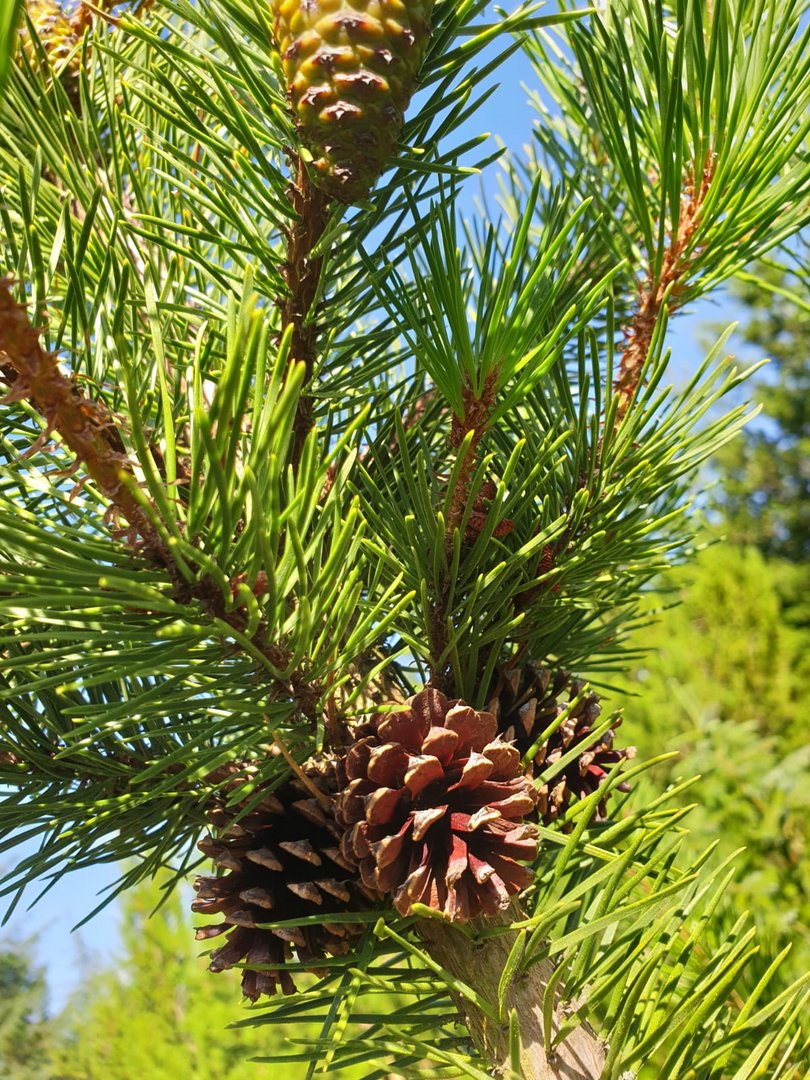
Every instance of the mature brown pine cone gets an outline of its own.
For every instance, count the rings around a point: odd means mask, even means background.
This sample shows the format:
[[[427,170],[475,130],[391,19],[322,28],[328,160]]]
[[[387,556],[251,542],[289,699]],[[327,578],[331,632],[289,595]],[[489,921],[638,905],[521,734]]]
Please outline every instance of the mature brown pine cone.
[[[510,897],[532,883],[532,871],[519,863],[535,858],[537,845],[535,830],[521,820],[535,809],[536,796],[531,783],[521,772],[518,751],[497,736],[495,718],[488,712],[478,712],[460,701],[449,701],[439,691],[427,689],[409,699],[404,710],[389,713],[376,720],[374,733],[358,742],[347,755],[339,773],[338,822],[347,829],[341,845],[345,858],[358,862],[362,879],[369,888],[392,894],[397,911],[407,915],[416,901],[444,913],[454,920],[465,921],[484,913],[491,916],[508,905]]]
[[[397,141],[429,38],[431,12],[434,0],[271,0],[275,31],[296,122],[304,142],[313,155],[312,169],[315,182],[335,199],[348,204],[363,199],[382,170]]]
[[[598,695],[585,693],[575,705],[570,705],[582,692],[584,683],[564,671],[552,672],[533,663],[500,671],[487,708],[496,716],[498,728],[505,740],[513,741],[520,755],[525,755],[554,721],[570,708],[570,713],[550,736],[538,745],[529,767],[531,774],[542,773],[576,746],[581,746],[581,753],[538,789],[538,815],[546,825],[564,814],[573,796],[582,799],[597,789],[615,763],[635,757],[635,747],[614,748],[614,733],[621,723],[620,716],[595,742],[592,736],[601,712]],[[597,804],[596,819],[603,819],[606,815],[608,794]],[[619,790],[627,791],[626,784],[619,784]]]
[[[222,914],[223,921],[196,929],[197,940],[207,940],[226,933],[226,942],[210,954],[210,970],[218,972],[239,964],[283,964],[295,959],[316,973],[324,957],[344,955],[364,928],[362,923],[329,921],[331,914],[368,910],[377,897],[357,879],[355,866],[346,860],[339,848],[340,833],[327,800],[319,801],[297,777],[286,781],[236,822],[246,803],[226,806],[227,794],[243,784],[247,774],[236,765],[229,768],[233,778],[220,789],[208,814],[216,834],[205,837],[197,846],[213,860],[221,875],[197,877],[192,910],[199,914]],[[294,993],[296,986],[288,970],[247,970],[242,973],[242,990],[254,1002],[261,994]],[[331,768],[328,773],[313,767],[306,770],[310,781],[328,796],[335,787]],[[262,930],[261,922],[281,922],[315,915],[326,920],[315,924]]]

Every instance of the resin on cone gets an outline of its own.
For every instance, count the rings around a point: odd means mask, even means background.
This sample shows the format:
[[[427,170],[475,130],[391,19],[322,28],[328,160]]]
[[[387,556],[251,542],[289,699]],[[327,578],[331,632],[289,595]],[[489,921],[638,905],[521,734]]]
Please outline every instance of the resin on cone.
[[[552,672],[538,665],[529,664],[501,670],[487,707],[497,717],[498,729],[506,740],[512,741],[522,756],[537,745],[529,765],[530,774],[540,775],[577,745],[582,751],[538,789],[538,815],[547,825],[562,816],[573,798],[582,799],[598,789],[615,763],[635,757],[635,747],[614,748],[614,733],[621,723],[620,717],[597,739],[592,738],[601,713],[600,699],[595,693],[583,693],[584,683],[564,671]],[[598,821],[606,816],[609,792],[598,804],[595,816]],[[550,736],[538,743],[541,736],[564,713],[568,714]],[[619,784],[619,790],[627,791],[626,784]]]
[[[214,861],[218,874],[196,878],[193,912],[221,916],[221,921],[197,928],[197,941],[225,936],[225,942],[210,954],[210,969],[216,973],[243,963],[242,988],[245,996],[254,1002],[261,994],[294,993],[297,987],[289,970],[254,968],[250,965],[281,965],[297,960],[308,971],[318,972],[325,957],[347,954],[353,940],[364,930],[364,923],[332,921],[329,915],[369,910],[376,896],[358,880],[354,866],[343,857],[339,845],[340,833],[327,801],[316,799],[297,778],[289,779],[241,817],[245,801],[226,807],[227,794],[245,783],[246,774],[236,765],[226,767],[233,777],[219,792],[208,814],[216,833],[205,837],[197,846]],[[307,770],[309,780],[325,793],[335,788],[332,774],[313,768]],[[265,929],[260,923],[286,922],[317,915],[319,923]]]
[[[290,100],[301,138],[313,157],[310,170],[315,183],[335,199],[348,204],[363,199],[383,169],[398,140],[404,117],[429,40],[432,0],[271,0],[276,40],[281,55]]]
[[[428,689],[409,699],[404,709],[385,714],[374,723],[374,732],[357,743],[343,760],[339,775],[338,820],[346,830],[341,847],[346,858],[357,862],[366,886],[392,896],[395,908],[407,915],[416,902],[442,912],[452,920],[465,921],[480,915],[493,915],[507,906],[512,896],[533,882],[532,870],[521,864],[534,859],[537,849],[536,830],[522,820],[534,811],[536,798],[532,784],[522,773],[517,750],[497,736],[495,717]]]

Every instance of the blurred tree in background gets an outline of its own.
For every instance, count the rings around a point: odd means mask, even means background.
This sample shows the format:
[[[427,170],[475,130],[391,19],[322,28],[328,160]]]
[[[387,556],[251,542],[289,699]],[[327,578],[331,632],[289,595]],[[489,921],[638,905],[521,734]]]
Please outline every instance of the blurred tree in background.
[[[810,763],[810,737],[807,726],[810,692],[805,673],[810,635],[787,624],[779,592],[781,566],[764,558],[755,548],[726,546],[705,549],[691,566],[675,571],[676,594],[665,599],[681,603],[667,613],[666,621],[644,630],[646,644],[654,647],[636,673],[626,708],[626,732],[644,754],[654,748],[680,751],[658,769],[663,780],[698,777],[681,795],[681,801],[694,807],[689,817],[690,843],[696,852],[716,841],[718,858],[736,852],[737,875],[728,890],[726,910],[718,914],[716,932],[721,933],[729,912],[751,911],[764,932],[765,944],[750,977],[793,940],[793,956],[786,967],[798,975],[810,966],[810,870],[807,859],[810,788],[806,782]]]
[[[27,947],[18,943],[2,943],[0,947],[0,994],[3,998],[0,1013],[0,1075],[6,1080],[48,1080],[52,1048],[54,1044],[57,1028],[46,1016],[46,985],[43,971],[37,968],[32,961]]]
[[[267,1038],[258,1028],[226,1030],[233,1019],[233,996],[238,992],[233,977],[210,978],[189,932],[189,920],[180,891],[173,892],[156,911],[162,893],[154,883],[145,883],[125,895],[122,903],[120,963],[93,972],[59,1016],[60,1044],[55,1053],[55,1074],[62,1080],[174,1080],[190,1074],[198,1080],[269,1080],[269,1068],[249,1061],[267,1045]]]
[[[656,597],[656,603],[676,605],[666,615],[666,621],[642,630],[646,642],[654,641],[657,656],[667,656],[658,682],[656,660],[649,656],[635,676],[645,688],[644,695],[629,711],[648,727],[661,723],[662,708],[683,715],[693,714],[692,703],[683,698],[685,687],[696,701],[712,704],[724,717],[754,721],[762,735],[778,737],[790,749],[807,739],[807,634],[786,622],[781,589],[784,585],[783,563],[765,558],[757,548],[729,544],[705,549],[687,566],[678,568],[668,582],[672,589]],[[683,729],[682,722],[671,725],[673,734]]]
[[[745,306],[740,331],[743,340],[771,360],[757,383],[755,396],[763,411],[740,438],[726,445],[712,464],[716,481],[708,537],[724,536],[726,543],[706,549],[667,579],[671,590],[655,602],[673,606],[664,621],[638,633],[638,644],[654,648],[634,674],[632,691],[640,696],[627,701],[627,730],[644,754],[660,747],[661,731],[667,732],[668,747],[681,753],[658,768],[664,778],[699,776],[682,796],[683,802],[696,804],[688,822],[695,850],[717,839],[719,856],[742,849],[735,862],[740,872],[729,888],[729,902],[716,918],[718,935],[731,912],[753,911],[767,942],[756,966],[757,972],[790,942],[794,950],[785,970],[798,974],[810,969],[810,787],[807,782],[810,765],[810,333],[810,276],[802,263],[802,245],[782,268],[774,262],[761,263],[735,281],[733,292]]]
[[[0,985],[4,1006],[0,1019],[0,1077],[4,1080],[175,1080],[191,1074],[197,1080],[274,1080],[304,1080],[309,1069],[305,1062],[269,1065],[251,1060],[278,1049],[282,1039],[272,1028],[234,1024],[234,998],[238,996],[238,977],[233,971],[212,979],[190,933],[187,899],[179,889],[164,897],[159,883],[143,882],[122,898],[119,958],[84,972],[79,988],[55,1015],[47,1015],[44,973],[34,965],[26,949],[10,942],[0,953]],[[368,1072],[366,1064],[339,1071],[340,1080],[364,1080]],[[392,1008],[406,1000],[401,996],[391,999]],[[311,1030],[313,1025],[301,1024],[301,1032]]]
[[[734,292],[750,314],[741,328],[744,340],[771,361],[758,384],[756,398],[762,409],[761,417],[739,438],[725,447],[715,463],[723,478],[716,500],[723,531],[733,542],[756,545],[764,554],[807,566],[810,555],[810,270],[806,264],[810,251],[801,245],[795,254],[784,253],[785,266],[771,261],[756,264],[756,274],[745,274],[735,283]]]

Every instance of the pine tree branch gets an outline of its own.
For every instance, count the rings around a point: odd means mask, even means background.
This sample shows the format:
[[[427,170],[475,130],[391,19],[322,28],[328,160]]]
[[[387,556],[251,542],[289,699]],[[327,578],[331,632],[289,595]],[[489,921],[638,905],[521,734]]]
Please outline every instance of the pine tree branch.
[[[294,176],[288,192],[297,218],[287,233],[287,256],[283,272],[290,291],[278,300],[281,317],[282,330],[289,326],[293,327],[289,362],[306,364],[306,382],[310,382],[314,370],[319,329],[312,310],[317,294],[324,256],[313,257],[313,252],[327,227],[332,200],[322,191],[312,184],[303,161],[297,155],[293,157]],[[304,442],[314,423],[312,397],[302,394],[299,400],[294,427],[293,464],[298,465]]]
[[[454,531],[460,527],[469,496],[471,482],[476,465],[479,445],[487,431],[494,402],[498,373],[497,369],[489,373],[480,392],[477,396],[468,383],[463,390],[464,409],[461,417],[453,417],[450,436],[450,444],[456,451],[460,450],[468,432],[472,432],[472,438],[464,454],[464,458],[452,492],[445,530],[445,551],[448,555],[452,551]]]
[[[619,397],[615,423],[619,424],[627,413],[640,382],[659,316],[668,296],[671,313],[680,307],[678,296],[679,287],[689,272],[693,256],[690,245],[698,226],[702,205],[707,195],[713,174],[714,158],[710,151],[703,169],[699,185],[693,175],[687,179],[686,194],[682,200],[677,230],[663,254],[659,271],[655,274],[652,267],[640,294],[637,310],[625,332],[625,343],[613,389]]]
[[[463,409],[461,417],[453,415],[449,437],[450,446],[463,456],[460,466],[451,481],[453,485],[445,524],[444,549],[447,562],[451,565],[455,533],[460,528],[470,495],[470,488],[478,458],[479,446],[487,431],[494,404],[499,372],[497,367],[487,375],[478,394],[467,381],[462,392]],[[439,584],[438,598],[432,606],[429,629],[432,663],[429,685],[438,689],[446,689],[447,673],[439,667],[440,658],[447,648],[447,599],[450,583],[446,579]],[[465,447],[465,441],[471,432],[471,437]]]
[[[195,599],[206,614],[233,628],[240,636],[245,634],[250,623],[243,609],[229,610],[218,584],[207,575],[191,583],[180,575],[171,551],[132,489],[137,482],[134,466],[124,452],[124,442],[104,404],[82,397],[73,382],[59,371],[56,356],[42,349],[39,332],[29,322],[26,309],[14,300],[7,281],[0,283],[0,372],[11,388],[4,401],[28,400],[45,419],[48,429],[57,432],[107,498],[113,511],[125,519],[131,530],[130,542],[151,562],[162,567],[169,574],[175,598],[184,603]],[[300,667],[279,681],[277,688],[295,700],[308,720],[314,722],[321,693],[320,685],[309,680]],[[284,671],[290,664],[290,653],[277,643],[268,640],[267,625],[264,619],[249,639],[277,670]]]
[[[135,534],[140,536],[150,556],[159,557],[164,554],[163,543],[143,507],[133,493],[127,479],[135,481],[133,468],[123,451],[123,443],[108,411],[101,403],[88,400],[79,393],[74,383],[59,371],[56,357],[41,348],[40,333],[29,322],[26,310],[14,300],[7,280],[0,283],[0,356],[6,359],[0,367],[5,380],[11,388],[5,399],[6,403],[28,399],[45,420],[49,430],[56,430],[109,500],[114,510],[126,520]]]

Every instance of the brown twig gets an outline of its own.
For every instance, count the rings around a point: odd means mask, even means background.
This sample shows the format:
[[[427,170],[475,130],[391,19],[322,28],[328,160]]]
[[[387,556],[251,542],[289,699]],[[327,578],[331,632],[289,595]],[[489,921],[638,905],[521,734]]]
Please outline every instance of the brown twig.
[[[329,196],[312,184],[303,162],[297,156],[293,159],[294,175],[288,192],[296,217],[287,234],[287,256],[283,272],[289,291],[277,301],[280,310],[282,330],[292,326],[290,362],[304,362],[306,368],[306,381],[311,380],[317,355],[316,347],[319,328],[313,317],[313,307],[317,293],[324,258],[312,255],[326,228],[332,203]],[[294,426],[293,465],[299,461],[304,442],[312,427],[314,420],[312,398],[302,393],[298,403]]]
[[[28,400],[46,422],[48,431],[56,432],[109,501],[113,512],[129,524],[130,544],[169,574],[175,598],[183,604],[195,600],[206,614],[229,626],[240,635],[247,631],[248,617],[242,609],[230,607],[216,582],[207,575],[191,583],[181,576],[170,550],[132,487],[138,483],[134,466],[124,451],[124,442],[105,404],[84,397],[75,384],[59,370],[55,355],[42,349],[39,331],[30,324],[25,307],[15,302],[7,281],[0,281],[0,376],[10,388],[4,402]],[[276,691],[289,695],[312,723],[315,719],[322,688],[299,669],[277,682]],[[291,655],[284,647],[269,639],[266,622],[262,620],[249,639],[274,668],[283,672],[289,665]]]
[[[461,416],[453,415],[449,437],[450,447],[459,453],[468,435],[472,432],[452,489],[445,523],[444,544],[445,553],[449,563],[452,554],[455,531],[460,528],[470,495],[470,487],[477,463],[479,446],[489,427],[489,420],[494,404],[498,373],[495,369],[486,378],[478,395],[468,383],[462,391],[463,408]],[[431,657],[430,687],[446,689],[448,676],[445,667],[439,667],[439,660],[448,645],[447,622],[447,598],[451,582],[446,581],[440,584],[439,593],[431,607],[430,623],[428,628]]]
[[[626,414],[639,385],[657,321],[668,292],[671,313],[680,307],[678,294],[680,284],[690,269],[692,258],[691,242],[698,226],[701,210],[712,179],[715,158],[709,153],[699,184],[693,175],[688,179],[682,200],[677,231],[670,241],[663,255],[659,272],[654,277],[651,271],[640,293],[637,310],[625,332],[625,343],[613,388],[620,398],[616,420],[619,424]]]
[[[450,435],[450,446],[458,452],[468,434],[472,431],[472,437],[469,443],[452,491],[445,526],[445,550],[448,555],[452,552],[454,531],[460,527],[470,494],[470,486],[477,462],[479,444],[489,427],[489,418],[493,407],[497,380],[497,371],[493,371],[487,377],[478,396],[468,384],[463,391],[463,412],[461,417],[453,416]]]
[[[28,399],[45,419],[48,431],[55,430],[84,466],[116,511],[141,538],[147,549],[154,553],[161,549],[162,541],[143,507],[134,494],[131,485],[135,479],[133,467],[123,452],[123,443],[105,406],[82,396],[73,382],[60,372],[54,355],[45,351],[40,344],[40,332],[30,325],[26,309],[15,301],[7,280],[0,283],[0,370],[10,389],[5,402]]]

